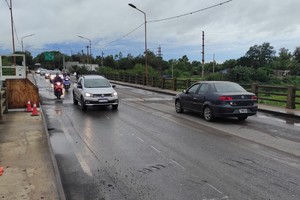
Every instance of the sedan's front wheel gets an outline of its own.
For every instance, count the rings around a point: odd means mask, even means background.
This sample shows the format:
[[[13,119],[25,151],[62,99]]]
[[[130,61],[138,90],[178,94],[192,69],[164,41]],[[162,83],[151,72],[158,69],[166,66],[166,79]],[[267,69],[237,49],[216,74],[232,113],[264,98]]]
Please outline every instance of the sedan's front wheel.
[[[176,100],[175,105],[175,109],[177,113],[182,113],[184,111],[182,107],[181,101],[180,100]]]
[[[118,108],[118,104],[116,105],[112,105],[112,110],[117,110]]]
[[[85,111],[87,110],[87,106],[86,105],[83,97],[81,97],[81,103],[80,101],[82,108],[82,110]]]
[[[74,105],[78,105],[78,101],[75,97],[75,94],[73,92],[73,103]]]
[[[204,115],[204,119],[207,121],[213,121],[214,119],[213,113],[210,107],[209,106],[205,106],[203,114]]]

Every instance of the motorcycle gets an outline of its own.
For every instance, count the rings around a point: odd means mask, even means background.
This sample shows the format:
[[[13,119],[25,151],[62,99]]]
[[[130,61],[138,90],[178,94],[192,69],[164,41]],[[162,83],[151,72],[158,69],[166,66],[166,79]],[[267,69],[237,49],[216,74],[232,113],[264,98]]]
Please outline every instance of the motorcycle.
[[[65,87],[65,89],[67,93],[69,89],[71,84],[70,79],[68,76],[66,76],[63,81],[64,89]]]
[[[63,83],[59,82],[55,82],[54,85],[54,93],[57,98],[60,99],[63,94]]]

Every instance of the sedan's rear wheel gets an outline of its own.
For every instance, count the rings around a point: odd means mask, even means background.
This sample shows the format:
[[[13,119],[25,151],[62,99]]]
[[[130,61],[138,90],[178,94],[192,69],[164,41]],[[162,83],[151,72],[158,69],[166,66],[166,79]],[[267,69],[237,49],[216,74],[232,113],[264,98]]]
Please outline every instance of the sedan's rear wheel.
[[[203,114],[204,115],[204,119],[207,121],[213,121],[214,119],[213,113],[210,107],[209,106],[205,106]]]
[[[182,107],[181,101],[180,100],[176,100],[175,105],[175,109],[177,113],[182,113],[184,110]]]

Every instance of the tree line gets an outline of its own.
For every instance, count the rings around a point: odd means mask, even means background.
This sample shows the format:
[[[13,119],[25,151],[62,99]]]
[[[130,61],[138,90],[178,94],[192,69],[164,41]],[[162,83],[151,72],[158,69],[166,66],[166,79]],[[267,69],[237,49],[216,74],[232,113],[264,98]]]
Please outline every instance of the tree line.
[[[278,55],[274,48],[269,42],[262,43],[264,44],[251,46],[244,56],[237,59],[230,59],[220,63],[209,62],[204,64],[204,71],[205,77],[201,77],[210,80],[228,80],[240,82],[245,81],[243,82],[255,81],[265,83],[270,82],[295,80],[300,74],[300,46],[296,47],[292,52],[285,48],[279,48]],[[52,51],[54,55],[54,60],[45,60],[45,51],[33,58],[30,52],[25,51],[27,66],[34,66],[34,63],[41,63],[42,66],[49,69],[57,68],[62,69],[63,63],[63,59],[66,61],[77,61],[81,63],[89,63],[98,64],[99,66],[98,72],[105,74],[106,73],[114,73],[134,75],[143,75],[145,72],[145,60],[144,55],[132,56],[134,55],[129,54],[125,56],[121,53],[114,55],[108,55],[104,57],[101,55],[93,57],[82,52],[70,56],[68,55],[64,55],[58,51]],[[190,61],[186,55],[184,55],[178,59],[165,60],[161,57],[153,52],[148,50],[147,52],[148,76],[158,76],[182,78],[200,78],[202,67],[202,63],[199,61]],[[273,76],[275,70],[288,70],[289,78],[281,77],[280,80]],[[72,70],[78,70],[85,74],[86,69],[73,66]]]

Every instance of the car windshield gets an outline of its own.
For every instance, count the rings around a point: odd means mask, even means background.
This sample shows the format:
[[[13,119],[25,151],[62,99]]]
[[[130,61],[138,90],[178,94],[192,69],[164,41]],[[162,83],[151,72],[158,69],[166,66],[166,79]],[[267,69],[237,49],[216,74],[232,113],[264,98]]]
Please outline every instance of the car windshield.
[[[238,84],[234,83],[227,82],[224,82],[220,83],[215,83],[214,85],[215,87],[217,92],[245,92],[245,89]]]
[[[84,87],[89,88],[103,88],[110,87],[110,84],[108,80],[104,79],[86,79],[84,83]]]

